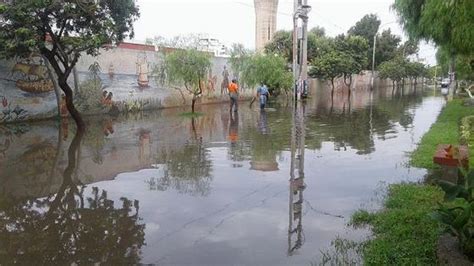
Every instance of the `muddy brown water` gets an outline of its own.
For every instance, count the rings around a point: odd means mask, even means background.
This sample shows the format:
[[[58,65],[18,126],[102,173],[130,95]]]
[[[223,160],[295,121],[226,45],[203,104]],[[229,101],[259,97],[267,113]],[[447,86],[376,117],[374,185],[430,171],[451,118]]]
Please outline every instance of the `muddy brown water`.
[[[0,127],[0,264],[59,264],[105,262],[112,264],[207,265],[305,265],[321,261],[321,251],[327,250],[337,235],[354,240],[363,237],[364,233],[348,229],[346,225],[352,212],[369,204],[383,184],[404,181],[417,181],[423,178],[425,170],[408,167],[408,154],[435,120],[444,103],[444,99],[434,95],[430,90],[406,89],[403,93],[381,88],[372,93],[368,90],[358,89],[353,92],[349,102],[347,92],[337,89],[332,100],[328,89],[318,89],[304,106],[304,158],[295,159],[304,165],[304,179],[290,182],[292,121],[292,109],[284,103],[272,103],[265,113],[241,103],[238,114],[229,114],[227,105],[200,106],[200,110],[204,115],[194,119],[179,114],[184,110],[174,109],[112,117],[88,118],[88,129],[84,136],[74,139],[73,124],[50,121],[4,125]]]

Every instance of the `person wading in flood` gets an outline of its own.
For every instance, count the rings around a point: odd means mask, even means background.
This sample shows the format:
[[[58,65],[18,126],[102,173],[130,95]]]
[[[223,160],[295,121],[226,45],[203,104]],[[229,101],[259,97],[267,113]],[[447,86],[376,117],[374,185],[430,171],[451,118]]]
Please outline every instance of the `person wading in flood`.
[[[265,107],[268,99],[269,93],[268,89],[264,83],[262,82],[260,87],[257,90],[257,97],[259,100],[260,105],[260,109],[263,110]]]
[[[231,113],[233,108],[234,108],[234,112],[237,112],[238,110],[238,90],[239,88],[236,80],[234,78],[230,84],[229,83],[228,90],[230,98],[230,109]]]

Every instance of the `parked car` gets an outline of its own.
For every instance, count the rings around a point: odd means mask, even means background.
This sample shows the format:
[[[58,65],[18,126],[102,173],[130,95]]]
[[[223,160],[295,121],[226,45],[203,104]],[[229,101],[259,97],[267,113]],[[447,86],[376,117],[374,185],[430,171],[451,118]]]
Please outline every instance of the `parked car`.
[[[444,88],[448,88],[450,84],[450,79],[448,78],[446,78],[442,80],[441,83],[441,87]]]

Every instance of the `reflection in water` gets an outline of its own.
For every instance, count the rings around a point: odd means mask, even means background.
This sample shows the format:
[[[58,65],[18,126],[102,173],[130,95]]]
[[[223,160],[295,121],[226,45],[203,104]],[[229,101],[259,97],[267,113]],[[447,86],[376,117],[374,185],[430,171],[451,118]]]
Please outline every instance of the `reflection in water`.
[[[267,122],[267,114],[265,110],[260,110],[258,122],[258,133],[256,133],[254,138],[252,159],[250,163],[252,170],[265,171],[275,171],[279,170],[278,166],[278,162],[276,160],[277,154],[282,148],[278,145],[280,140],[275,139],[275,135],[272,136],[269,128]]]
[[[75,148],[75,167],[69,167],[70,177],[63,172],[71,164],[68,152],[74,127],[64,128],[54,121],[30,124],[26,127],[16,125],[0,126],[0,264],[16,261],[27,264],[33,256],[39,256],[38,265],[52,257],[60,264],[87,264],[104,261],[118,264],[156,263],[166,265],[224,265],[233,264],[254,265],[303,265],[318,259],[318,250],[324,250],[335,236],[343,232],[347,217],[364,202],[375,189],[377,182],[418,181],[425,171],[405,168],[406,151],[413,150],[418,139],[434,120],[443,103],[442,99],[433,97],[424,98],[419,89],[416,94],[408,89],[393,95],[389,89],[373,91],[353,90],[349,99],[346,92],[335,89],[332,110],[330,90],[319,90],[293,115],[291,107],[275,105],[263,112],[243,106],[237,116],[229,114],[227,105],[201,106],[204,115],[193,119],[179,116],[180,110],[167,110],[87,119],[88,130],[82,139],[82,147]],[[146,226],[146,246],[143,246],[144,229],[138,220],[138,205],[121,197],[140,200],[140,217]]]
[[[295,254],[297,250],[301,248],[304,243],[303,225],[302,221],[303,217],[303,201],[304,203],[303,192],[306,187],[304,179],[304,165],[305,143],[305,107],[303,102],[296,102],[293,111],[293,117],[291,143],[291,158],[289,186],[289,216],[288,239],[288,255],[291,256]]]
[[[107,192],[96,188],[88,189],[73,178],[78,158],[78,151],[82,138],[82,133],[75,135],[68,150],[68,164],[64,171],[62,184],[56,193],[42,198],[15,199],[10,197],[2,197],[0,207],[0,261],[6,265],[16,264],[35,265],[52,264],[59,265],[103,263],[116,265],[135,264],[140,261],[140,250],[144,243],[144,224],[140,224],[138,215],[139,205],[138,201],[132,201],[122,197],[122,208],[116,208],[113,201],[108,199]]]
[[[162,165],[164,169],[161,177],[153,178],[148,182],[151,190],[155,190],[164,191],[171,187],[179,192],[196,196],[205,196],[209,194],[211,189],[212,175],[212,163],[209,157],[209,152],[206,146],[203,142],[203,138],[198,133],[196,127],[196,121],[192,117],[191,124],[192,136],[183,147],[169,150],[162,150],[159,156],[158,163]]]

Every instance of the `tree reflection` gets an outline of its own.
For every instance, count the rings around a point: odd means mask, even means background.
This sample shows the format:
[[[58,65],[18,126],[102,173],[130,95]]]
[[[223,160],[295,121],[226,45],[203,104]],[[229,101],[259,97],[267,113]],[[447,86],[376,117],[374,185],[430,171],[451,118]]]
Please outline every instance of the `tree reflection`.
[[[149,181],[150,188],[163,191],[171,187],[181,193],[189,194],[195,196],[207,196],[210,192],[210,187],[212,180],[212,163],[210,159],[209,152],[206,147],[201,136],[198,136],[195,123],[195,118],[192,118],[191,125],[191,138],[183,147],[167,150],[162,150],[158,162],[165,164],[165,169],[163,176],[158,178],[154,178]]]
[[[372,105],[354,110],[348,110],[343,108],[340,112],[335,112],[328,107],[320,106],[310,117],[307,124],[309,131],[307,144],[310,149],[320,149],[322,142],[327,141],[334,142],[334,150],[346,150],[350,148],[357,150],[357,155],[369,154],[375,151],[375,146],[374,139],[377,137],[384,140],[392,136],[396,129],[397,124],[406,129],[412,126],[414,114],[409,111],[410,107],[422,102],[422,98],[415,95],[406,95],[398,99],[391,99],[387,100],[381,99],[377,105]]]
[[[144,224],[140,224],[138,215],[139,205],[138,201],[132,201],[121,197],[121,208],[115,208],[113,200],[109,199],[106,191],[93,188],[90,195],[86,195],[86,187],[73,179],[73,173],[76,167],[78,151],[83,134],[78,132],[74,138],[68,150],[68,164],[64,172],[62,185],[56,194],[38,199],[24,199],[18,200],[8,197],[0,199],[0,264],[4,265],[17,264],[29,264],[33,265],[52,264],[59,265],[82,264],[104,263],[113,265],[136,264],[140,261],[140,249],[144,244]]]

